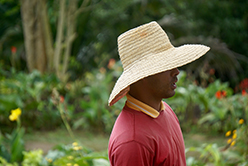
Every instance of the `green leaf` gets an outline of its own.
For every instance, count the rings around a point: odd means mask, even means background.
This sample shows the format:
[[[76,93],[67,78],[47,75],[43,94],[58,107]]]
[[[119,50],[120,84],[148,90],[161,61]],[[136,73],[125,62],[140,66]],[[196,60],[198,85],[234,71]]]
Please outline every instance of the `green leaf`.
[[[104,159],[93,159],[93,166],[110,166],[110,164],[108,160]]]
[[[84,126],[86,122],[85,119],[86,118],[81,118],[77,120],[73,123],[73,129],[78,129],[80,127]]]
[[[212,122],[216,121],[216,116],[212,113],[208,113],[208,114],[202,117],[198,122],[200,125],[206,122]]]
[[[0,156],[1,156],[8,161],[10,160],[11,155],[10,154],[5,147],[5,145],[4,147],[1,143],[0,148]]]
[[[19,129],[21,130],[15,130],[13,133],[11,139],[12,137],[11,144],[11,160],[10,160],[11,162],[18,161],[18,162],[22,161],[23,155],[22,151],[23,152],[25,148],[24,145],[23,137],[24,133],[24,129],[22,128]]]

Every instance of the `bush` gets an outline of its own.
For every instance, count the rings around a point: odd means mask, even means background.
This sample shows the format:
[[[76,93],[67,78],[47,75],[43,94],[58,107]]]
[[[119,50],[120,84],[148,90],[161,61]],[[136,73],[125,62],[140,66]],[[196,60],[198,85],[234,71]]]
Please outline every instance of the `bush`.
[[[35,71],[31,74],[15,73],[10,77],[1,77],[1,87],[0,104],[1,124],[15,125],[7,119],[15,119],[14,115],[8,118],[9,114],[9,110],[20,106],[24,110],[22,116],[24,126],[32,125],[33,129],[39,128],[41,123],[48,126],[57,122],[61,125],[62,120],[71,136],[73,136],[70,124],[76,128],[91,129],[108,132],[111,130],[115,119],[121,110],[124,104],[125,98],[111,107],[107,106],[108,97],[115,80],[121,74],[120,64],[116,63],[112,61],[112,66],[107,69],[94,70],[90,73],[86,73],[84,80],[79,80],[64,84],[58,81],[56,77],[47,75],[42,75]],[[233,94],[227,83],[222,83],[217,80],[210,84],[207,88],[203,88],[191,83],[186,78],[186,73],[180,72],[177,92],[174,97],[166,100],[177,114],[184,132],[188,127],[192,128],[194,124],[202,131],[204,129],[209,132],[227,133],[227,143],[225,147],[220,147],[216,144],[206,144],[200,147],[193,147],[186,150],[189,151],[197,151],[200,155],[196,158],[189,157],[187,160],[188,165],[204,165],[208,164],[223,165],[247,165],[248,155],[247,139],[248,131],[247,123],[248,119],[248,96],[246,92]],[[13,166],[21,163],[25,165],[87,165],[91,166],[104,165],[109,165],[107,153],[96,153],[76,143],[69,145],[59,145],[49,151],[47,155],[43,157],[41,150],[25,152],[22,137],[24,133],[24,129],[19,127],[10,134],[6,133],[6,138],[1,135],[0,140],[0,164]],[[39,115],[40,121],[33,122]],[[26,119],[33,117],[32,122]]]
[[[53,150],[50,150],[46,156],[43,158],[46,160],[43,160],[42,165],[47,166],[45,165],[58,166],[64,165],[79,166],[103,166],[107,165],[106,166],[110,165],[108,161],[107,153],[105,152],[97,153],[90,150],[82,146],[79,143],[75,142],[70,145],[60,145],[56,146]]]
[[[96,70],[89,72],[85,74],[85,80],[86,86],[81,89],[84,95],[84,99],[80,101],[80,107],[83,111],[74,116],[78,118],[74,123],[74,128],[82,127],[87,129],[91,128],[100,131],[110,132],[116,118],[123,106],[123,100],[121,100],[120,104],[110,107],[107,104],[107,103],[111,89],[113,86],[113,78],[119,77],[121,71],[120,62],[116,64],[114,60],[110,60],[111,65],[109,65],[108,71],[104,68],[100,68],[100,70]]]
[[[228,129],[233,129],[237,127],[237,120],[242,118],[248,121],[248,95],[244,93],[243,94],[239,93],[233,94],[233,90],[228,86],[228,83],[222,83],[218,80],[217,80],[210,84],[207,88],[203,88],[189,82],[186,78],[186,72],[180,72],[178,86],[176,93],[173,97],[166,100],[173,109],[177,114],[183,130],[187,131],[192,128],[192,125],[197,127],[201,127],[201,132],[204,127],[207,130],[211,129],[212,131],[224,133]]]
[[[30,152],[25,151],[23,152],[24,156],[24,157],[23,161],[19,162],[22,166],[60,166],[64,165],[73,166],[109,166],[110,164],[108,160],[107,153],[108,152],[99,152],[97,153],[79,145],[79,144],[75,142],[71,145],[57,145],[54,149],[49,151],[47,155],[43,156],[43,151],[39,149],[38,150],[28,151]],[[1,157],[0,158],[0,166],[16,166],[19,164],[16,162],[9,162],[5,159]]]
[[[51,94],[53,86],[58,86],[59,80],[53,75],[42,75],[37,71],[33,71],[32,73],[28,74],[20,72],[16,73],[12,70],[11,77],[7,77],[2,78],[0,88],[1,93],[0,94],[0,113],[1,117],[0,121],[1,125],[6,126],[11,126],[11,124],[6,117],[8,117],[9,112],[7,111],[16,108],[21,108],[25,110],[22,117],[26,119],[23,121],[23,125],[27,127],[32,126],[32,128],[41,129],[53,128],[53,126],[57,126],[61,123],[58,112],[54,111],[54,106],[50,99]]]
[[[8,119],[9,110],[16,108],[20,108],[24,110],[22,115],[23,121],[23,125],[25,128],[36,129],[52,129],[61,126],[62,122],[60,116],[57,105],[59,103],[55,99],[54,94],[54,90],[58,92],[59,97],[63,98],[64,102],[63,111],[70,125],[73,125],[74,129],[82,128],[87,129],[93,129],[99,131],[110,132],[116,117],[120,111],[123,105],[117,104],[111,108],[107,104],[108,98],[115,79],[121,74],[120,62],[116,63],[112,58],[107,69],[103,68],[86,73],[84,79],[79,79],[72,82],[64,83],[59,81],[55,75],[41,74],[37,71],[33,71],[32,73],[28,74],[22,72],[16,73],[14,70],[10,73],[1,71],[0,100],[0,125],[3,126],[13,127],[13,124]]]
[[[208,165],[229,166],[243,166],[248,164],[248,144],[247,139],[248,131],[248,127],[246,123],[245,124],[243,119],[237,123],[238,128],[232,131],[230,130],[225,134],[227,138],[227,143],[224,147],[220,147],[219,148],[217,144],[203,144],[202,146],[198,147],[191,147],[187,149],[186,148],[186,153],[192,151],[198,152],[199,155],[196,157],[191,157],[187,158],[187,165],[191,166],[204,165]]]
[[[21,163],[22,166],[40,166],[38,165],[46,166],[50,166],[55,165],[53,166],[67,165],[80,166],[78,165],[87,166],[100,166],[109,165],[107,153],[95,153],[88,149],[80,145],[79,143],[75,142],[71,145],[57,145],[54,149],[49,151],[47,155],[43,158],[42,153],[43,155],[43,150],[37,150],[26,152],[24,149],[24,144],[23,140],[24,130],[21,124],[21,118],[22,110],[19,108],[11,111],[11,115],[9,116],[9,120],[16,121],[17,125],[16,129],[10,134],[6,134],[6,139],[0,134],[0,155],[3,157],[0,157],[0,166],[4,165],[10,166],[14,166],[19,165],[16,163]],[[63,119],[66,126],[71,137],[73,137],[72,131],[68,125],[66,119]],[[59,107],[63,106],[63,102],[61,101],[58,106]]]

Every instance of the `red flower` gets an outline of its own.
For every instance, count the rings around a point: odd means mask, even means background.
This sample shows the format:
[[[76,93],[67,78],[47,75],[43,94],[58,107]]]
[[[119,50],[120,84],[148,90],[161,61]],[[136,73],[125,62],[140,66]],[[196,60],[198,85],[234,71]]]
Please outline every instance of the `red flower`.
[[[215,73],[215,69],[211,68],[209,71],[210,76],[211,75],[214,75]]]
[[[62,96],[60,96],[60,103],[63,103],[64,101],[64,97]]]
[[[215,95],[217,99],[218,99],[222,98],[222,94],[221,91],[217,91]]]
[[[110,59],[108,64],[108,68],[111,69],[112,69],[116,62],[115,59]]]
[[[245,91],[243,88],[242,92],[242,96],[243,96],[247,95],[246,89]]]
[[[227,96],[227,92],[223,90],[222,91],[218,90],[220,91],[217,91],[215,95],[217,99],[220,99]]]
[[[12,54],[15,54],[17,50],[18,49],[14,46],[11,46],[11,50]]]
[[[242,82],[241,80],[240,87],[243,91],[243,89],[248,89],[248,78],[245,78]]]
[[[223,97],[226,97],[227,93],[227,92],[223,90],[222,93],[221,93]]]

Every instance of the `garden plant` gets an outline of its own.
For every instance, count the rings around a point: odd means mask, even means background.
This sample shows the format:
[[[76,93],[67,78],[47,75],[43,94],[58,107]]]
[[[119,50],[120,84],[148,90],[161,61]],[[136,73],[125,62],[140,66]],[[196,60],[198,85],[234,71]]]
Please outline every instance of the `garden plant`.
[[[212,48],[208,54],[191,64],[181,68],[175,96],[166,100],[176,113],[181,124],[183,134],[200,133],[207,136],[220,138],[223,143],[203,142],[198,146],[187,145],[188,141],[185,141],[187,166],[203,166],[207,165],[222,166],[243,166],[248,165],[248,42],[248,31],[247,16],[248,1],[239,1],[235,0],[223,1],[210,0],[206,1],[180,0],[167,1],[133,0],[118,1],[106,0],[34,0],[30,1],[26,0],[0,0],[0,166],[54,166],[58,165],[77,166],[105,166],[109,165],[107,150],[97,151],[85,146],[80,140],[75,138],[76,132],[83,131],[94,133],[100,133],[108,137],[115,121],[122,108],[125,98],[110,108],[107,104],[110,91],[122,71],[116,44],[116,39],[124,30],[155,20],[167,31],[173,45],[177,46],[186,43],[201,43]],[[55,146],[46,152],[42,148],[27,150],[26,145],[30,143],[25,141],[25,135],[37,132],[55,131],[62,128],[67,131],[71,141],[67,144],[58,142]]]
[[[108,132],[110,129],[121,108],[115,107],[107,107],[94,107],[95,109],[87,110],[97,103],[104,102],[107,98],[108,87],[112,86],[113,82],[109,77],[118,75],[119,64],[112,60],[113,65],[105,69],[95,70],[92,75],[91,73],[85,78],[89,79],[82,85],[77,82],[68,83],[62,87],[63,83],[55,81],[54,86],[46,87],[46,91],[39,91],[40,95],[35,98],[27,93],[22,96],[18,96],[20,101],[35,101],[39,96],[45,106],[51,105],[51,109],[56,113],[44,116],[42,110],[31,110],[35,107],[27,107],[25,102],[19,105],[14,105],[13,110],[5,111],[3,115],[8,121],[1,121],[12,126],[12,133],[5,132],[1,134],[1,162],[14,165],[20,163],[27,165],[31,163],[41,165],[58,165],[62,163],[76,165],[74,164],[96,165],[100,163],[108,165],[107,151],[103,152],[94,152],[80,144],[78,140],[74,140],[71,145],[59,145],[50,150],[46,155],[42,150],[25,151],[24,147],[23,136],[29,125],[21,122],[32,112],[33,117],[39,116],[48,118],[42,120],[47,124],[49,119],[54,118],[54,114],[61,119],[59,125],[64,125],[73,140],[74,138],[73,133],[76,128],[86,130],[90,129]],[[199,131],[212,132],[226,136],[226,146],[220,146],[216,144],[204,144],[199,147],[188,147],[185,152],[195,151],[199,152],[200,156],[191,156],[187,157],[187,161],[188,165],[203,165],[210,163],[217,165],[232,165],[234,164],[243,165],[247,164],[248,149],[246,137],[248,133],[247,128],[248,102],[247,86],[235,95],[227,83],[221,83],[218,79],[211,83],[206,88],[198,86],[188,80],[184,71],[181,71],[179,76],[178,89],[176,95],[171,99],[166,100],[174,109],[179,116],[183,131],[190,132],[187,127],[197,125],[194,130]],[[73,87],[81,87],[83,95],[80,100],[71,101],[78,93],[73,91]],[[188,109],[194,109],[199,111],[199,116],[186,118]],[[102,98],[98,98],[95,89],[99,86],[104,93]],[[6,94],[14,91],[3,84],[3,88]],[[1,103],[3,108],[11,108],[11,103]],[[16,82],[17,89],[23,86],[20,82]],[[30,86],[31,92],[38,88],[36,86]],[[22,76],[29,78],[35,73],[24,75]],[[40,79],[40,75],[36,73],[36,81]],[[11,82],[12,78],[8,78],[4,83]],[[49,98],[42,98],[49,92]],[[72,111],[78,106],[77,112]],[[39,129],[40,126],[33,125]],[[102,85],[98,84],[100,81]],[[25,109],[32,108],[29,110]]]

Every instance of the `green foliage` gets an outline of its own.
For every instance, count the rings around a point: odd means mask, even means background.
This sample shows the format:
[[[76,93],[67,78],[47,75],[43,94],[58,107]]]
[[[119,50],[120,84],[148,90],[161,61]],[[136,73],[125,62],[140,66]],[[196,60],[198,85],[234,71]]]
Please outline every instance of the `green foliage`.
[[[83,126],[84,128],[88,128],[90,127],[96,129],[100,129],[100,131],[103,131],[110,132],[114,123],[115,119],[119,112],[115,112],[122,109],[117,107],[121,105],[113,107],[112,108],[108,107],[107,103],[110,91],[110,87],[111,89],[113,85],[113,76],[117,76],[120,75],[120,65],[114,62],[113,66],[111,66],[115,69],[112,69],[112,67],[108,73],[105,68],[101,68],[100,70],[95,70],[90,73],[86,73],[85,76],[85,81],[86,85],[82,90],[85,99],[80,101],[80,107],[81,107],[83,111],[75,116],[81,117],[77,119],[74,124],[74,128],[78,128],[79,126]]]
[[[14,162],[22,163],[22,166],[38,166],[42,165],[45,166],[49,166],[53,165],[56,166],[72,164],[74,165],[91,166],[105,165],[109,165],[107,153],[95,153],[88,149],[75,142],[71,145],[59,145],[52,150],[49,151],[45,158],[42,157],[43,152],[42,150],[38,150],[26,152],[24,148],[24,144],[23,140],[24,130],[21,126],[20,116],[22,111],[19,108],[11,111],[11,116],[8,118],[13,121],[17,120],[17,129],[12,132],[12,134],[6,134],[6,140],[1,134],[0,141],[0,153],[1,155],[0,162],[5,165],[14,166],[17,164]],[[55,95],[54,102],[59,99],[58,104],[60,111],[64,111],[61,108],[65,100],[59,97],[57,92],[53,92]],[[71,131],[68,123],[63,114],[61,114],[65,124],[68,128],[67,127],[68,131],[71,135]],[[9,145],[9,152],[4,145]]]
[[[209,108],[211,111],[206,113],[200,120],[199,123],[200,124],[213,126],[216,129],[220,131],[224,131],[229,129],[233,129],[237,127],[237,123],[236,123],[238,120],[244,118],[247,122],[248,118],[247,116],[248,110],[247,111],[248,103],[246,102],[248,99],[247,95],[245,96],[240,95],[242,94],[235,94],[235,95],[224,97],[220,99],[215,98],[214,96],[211,100],[210,98]],[[228,90],[227,93],[228,95]]]
[[[247,147],[248,142],[247,140],[248,130],[247,121],[245,121],[242,119],[238,121],[240,122],[236,122],[236,124],[239,124],[236,129],[232,131],[232,134],[228,136],[227,133],[232,130],[230,130],[226,133],[226,137],[228,138],[227,144],[228,142],[227,148],[229,148],[231,146],[230,150],[224,152],[224,154],[229,158],[229,163],[234,163],[232,164],[241,163],[247,163],[248,159],[248,145]]]
[[[57,145],[54,149],[49,151],[45,156],[42,155],[44,151],[40,150],[35,150],[27,152],[28,151],[23,151],[24,156],[23,160],[19,162],[23,166],[59,166],[64,165],[79,166],[108,166],[110,165],[108,160],[107,153],[108,152],[94,152],[82,146],[75,142],[71,145]],[[0,166],[15,166],[19,165],[15,162],[9,162],[5,159],[1,157],[0,158]]]
[[[172,98],[166,99],[166,100],[173,109],[178,115],[178,117],[181,123],[185,123],[182,126],[188,127],[187,123],[190,124],[194,124],[198,117],[195,117],[196,114],[199,114],[204,111],[208,109],[208,98],[206,98],[205,91],[203,88],[196,85],[190,83],[185,72],[184,71],[180,71],[180,73],[178,77],[179,80],[177,84],[177,88],[176,93]],[[199,113],[193,111],[197,111],[198,109]],[[196,107],[197,106],[200,108],[196,109]]]
[[[196,151],[200,153],[200,161],[196,161],[194,160],[196,159],[192,158],[187,159],[187,165],[203,165],[207,163],[209,163],[220,166],[224,166],[225,165],[220,152],[218,148],[217,144],[207,144],[209,145],[204,144],[200,147],[196,148],[192,147],[186,150],[187,151]]]
[[[86,76],[86,80],[88,81],[88,85],[83,89],[83,93],[87,96],[86,100],[82,100],[81,103],[81,108],[84,110],[82,114],[82,117],[86,119],[86,124],[98,128],[104,125],[108,125],[106,123],[112,119],[113,119],[106,106],[106,101],[108,100],[109,90],[107,89],[110,82],[109,78],[110,74],[108,77],[105,77],[105,74],[99,72],[95,73],[87,73]]]
[[[17,121],[17,126],[15,130],[13,130],[11,134],[6,133],[6,138],[1,135],[0,136],[0,141],[1,145],[0,154],[4,154],[0,156],[4,157],[7,161],[14,162],[20,162],[23,160],[23,156],[22,152],[24,151],[24,143],[23,138],[24,132],[24,128],[21,127],[21,121],[19,116],[21,115],[21,110],[19,110],[18,114],[14,119],[8,118],[13,121]],[[14,111],[10,114],[15,114],[16,109],[15,111],[11,110]],[[6,148],[5,146],[6,144]]]
[[[212,126],[218,130],[224,131],[222,130],[226,127],[228,127],[223,125],[224,121],[229,117],[227,117],[229,112],[228,110],[228,106],[224,104],[222,104],[222,100],[220,100],[219,101],[218,96],[215,95],[219,92],[220,93],[224,92],[225,94],[224,98],[228,98],[231,97],[232,93],[233,93],[231,89],[229,88],[228,83],[222,83],[218,80],[208,86],[205,90],[205,95],[208,101],[208,105],[206,111],[204,112],[205,116],[203,115],[199,122],[199,124],[202,124],[207,122],[210,125],[214,125]],[[229,124],[228,123],[226,120],[225,125],[228,125],[235,124],[233,122],[231,120]],[[233,116],[234,118],[238,118],[237,116]],[[221,96],[220,96],[221,98],[223,97]],[[210,113],[209,111],[210,109]]]
[[[15,162],[16,163],[10,163],[0,156],[0,166],[17,166],[19,165]]]
[[[177,114],[180,121],[182,125],[183,130],[187,131],[189,129],[189,125],[195,125],[199,124],[199,127],[204,128],[208,130],[209,126],[214,131],[219,132],[223,132],[230,128],[232,129],[237,127],[237,120],[242,118],[248,121],[247,116],[248,112],[247,108],[248,106],[247,99],[248,95],[243,96],[239,93],[233,95],[233,90],[230,88],[228,83],[221,83],[219,79],[210,84],[207,88],[203,88],[189,82],[186,78],[186,73],[182,71],[179,76],[178,88],[177,88],[175,96],[166,100],[173,109]]]
[[[23,112],[22,119],[26,119],[23,122],[23,126],[32,129],[52,129],[61,125],[61,110],[65,117],[64,119],[68,120],[69,125],[73,125],[74,129],[83,128],[110,132],[115,119],[122,107],[123,102],[118,103],[116,106],[110,107],[107,104],[110,91],[114,84],[113,80],[117,79],[121,73],[122,70],[120,66],[120,62],[115,63],[114,59],[111,68],[106,69],[102,68],[99,70],[93,70],[93,73],[87,72],[84,79],[66,83],[62,83],[53,75],[41,75],[37,70],[29,74],[21,72],[17,74],[14,70],[10,73],[2,70],[2,75],[0,87],[0,112],[1,118],[0,123],[4,126],[14,126],[8,119],[8,110],[18,107],[23,108]],[[64,99],[63,103],[59,102],[61,97]],[[57,96],[53,93],[55,89],[58,93]],[[58,107],[58,104],[63,104],[63,107]],[[7,128],[2,131],[7,130]]]
[[[39,149],[40,150],[36,150],[28,152],[24,151],[23,154],[24,154],[24,158],[22,162],[22,166],[39,166],[42,160],[43,156],[42,157],[43,151]]]
[[[202,43],[211,45],[211,53],[207,54],[212,58],[202,60],[203,64],[207,63],[211,66],[215,66],[218,71],[218,76],[222,76],[224,69],[225,75],[222,79],[236,82],[239,78],[233,78],[234,71],[229,72],[230,66],[237,70],[243,68],[242,73],[238,73],[235,77],[240,77],[239,80],[247,75],[247,60],[239,54],[247,56],[248,49],[247,48],[247,14],[246,10],[247,6],[247,1],[238,1],[234,0],[226,1],[220,1],[210,0],[206,2],[202,0],[196,1],[191,0],[185,1],[180,0],[170,1],[145,1],[137,0],[115,1],[105,0],[99,1],[97,0],[87,4],[92,6],[80,14],[76,21],[77,37],[73,45],[72,54],[74,61],[71,63],[69,71],[72,75],[72,80],[82,76],[81,74],[96,68],[100,68],[108,63],[108,59],[112,57],[117,58],[116,41],[117,36],[129,29],[141,24],[154,20],[158,21],[168,33],[173,43],[177,45],[187,43]],[[21,61],[22,67],[18,70],[25,70],[25,60],[23,60],[24,44],[21,20],[20,5],[18,1],[8,0],[1,0],[0,21],[1,26],[0,37],[0,56],[2,61],[0,64],[6,69],[10,69],[11,46],[17,47],[17,53],[18,61]],[[58,4],[58,0],[47,0],[48,18],[53,38],[55,38],[57,31],[56,26],[57,26],[59,11]],[[80,63],[82,67],[74,67]],[[80,0],[78,6],[84,1]],[[182,43],[180,39],[186,39]],[[196,64],[202,68],[202,65]],[[242,63],[236,63],[237,61]],[[213,38],[213,40],[208,39]]]
[[[60,85],[58,79],[53,75],[41,75],[37,70],[29,74],[23,73],[17,73],[13,70],[12,73],[5,73],[5,77],[1,80],[0,89],[0,114],[4,117],[8,117],[8,110],[18,107],[23,108],[24,112],[23,113],[23,117],[25,117],[25,121],[23,121],[25,127],[31,124],[35,126],[32,127],[41,128],[52,128],[50,127],[61,122],[57,120],[59,117],[59,113],[54,111],[54,106],[52,102],[48,96],[50,96],[52,91],[52,87]],[[1,120],[1,123],[9,124],[8,118],[6,118]],[[34,120],[38,121],[34,124],[32,123]],[[11,74],[8,77],[7,74]]]
[[[14,130],[12,134],[11,135],[7,135],[8,140],[9,139],[11,146],[10,153],[11,157],[10,160],[11,162],[16,161],[22,161],[23,157],[22,151],[24,151],[24,144],[23,140],[24,130],[23,128],[20,128],[18,132],[18,130]]]
[[[94,166],[109,166],[108,158],[106,152],[102,153],[97,153],[90,150],[82,146],[76,142],[75,142],[71,145],[58,145],[54,150],[50,150],[46,156],[45,155],[45,159],[42,164],[47,165],[57,166],[64,165],[71,165]]]
[[[3,141],[1,141],[0,150],[0,156],[3,156],[1,157],[9,161],[10,159],[10,154],[9,153],[3,144]],[[0,138],[1,137],[3,136],[0,136]],[[2,139],[3,138],[1,138],[1,139]]]
[[[248,164],[248,154],[247,141],[247,137],[248,131],[247,124],[243,123],[244,124],[239,124],[238,128],[234,130],[232,135],[229,135],[232,137],[228,139],[226,146],[222,147],[218,147],[218,145],[216,144],[203,144],[202,146],[198,147],[191,147],[187,149],[186,150],[186,154],[193,151],[194,152],[198,152],[198,155],[195,157],[191,157],[187,158],[187,165],[191,166],[202,165],[211,164],[221,166],[231,166],[235,165],[239,166],[243,166]],[[225,135],[228,137],[230,136]]]
[[[21,27],[21,15],[19,1],[11,0],[1,0],[0,3],[0,55],[0,64],[1,68],[3,68],[7,70],[10,70],[11,66],[13,65],[12,60],[14,60],[16,65],[15,64],[16,69],[20,70],[24,68],[26,64],[22,64],[20,63],[24,61],[21,57],[21,51],[23,51],[23,43],[24,43],[22,34],[23,34]],[[16,49],[18,47],[17,53],[14,56],[11,52],[11,47],[13,47],[13,45]]]
[[[110,132],[115,119],[124,105],[124,98],[114,106],[110,107],[107,106],[108,96],[115,80],[121,73],[120,61],[116,63],[111,59],[107,69],[93,70],[92,73],[86,73],[84,80],[79,80],[65,84],[62,84],[55,79],[48,79],[48,76],[42,76],[38,73],[24,75],[23,73],[13,74],[13,78],[1,78],[5,83],[1,84],[1,92],[7,95],[15,94],[19,94],[20,100],[22,108],[30,108],[26,102],[36,102],[36,105],[28,111],[31,113],[37,109],[41,111],[51,105],[50,111],[57,112],[59,117],[61,114],[63,120],[68,126],[72,125],[76,128],[93,129],[100,131]],[[229,130],[236,130],[236,136],[230,135],[232,142],[223,147],[219,147],[215,144],[206,144],[200,147],[192,147],[187,149],[187,153],[193,151],[197,152],[200,156],[187,158],[187,165],[204,165],[208,164],[217,165],[236,165],[241,166],[247,164],[248,149],[247,144],[248,126],[247,128],[248,114],[248,94],[234,94],[227,83],[223,83],[217,80],[210,84],[207,88],[203,88],[191,83],[187,77],[185,72],[181,71],[176,94],[173,98],[165,99],[178,115],[182,127],[185,131],[189,127],[196,125],[203,131],[224,133]],[[14,166],[17,161],[23,165],[37,165],[48,166],[65,165],[69,164],[73,165],[100,166],[109,165],[107,152],[99,153],[94,152],[77,143],[70,145],[59,145],[50,150],[44,157],[41,150],[26,152],[24,146],[22,138],[24,133],[23,129],[19,130],[15,130],[5,138],[0,136],[0,164]],[[6,120],[10,112],[3,109],[1,113],[5,113]],[[14,108],[5,103],[0,103],[5,108]],[[21,119],[25,119],[26,114],[23,114]],[[42,116],[41,121],[47,121]],[[195,116],[196,112],[200,114]],[[216,94],[220,91],[220,95]],[[42,107],[39,103],[43,103]],[[34,122],[32,126],[36,126]]]
[[[235,165],[242,166],[247,164],[248,155],[247,146],[247,139],[248,131],[247,126],[248,116],[248,96],[245,92],[241,95],[240,93],[233,94],[233,90],[230,88],[228,83],[222,83],[218,80],[211,83],[207,88],[203,88],[191,83],[187,78],[185,73],[181,72],[179,79],[176,95],[172,98],[166,100],[178,115],[183,131],[187,131],[195,125],[197,130],[208,132],[224,133],[227,131],[234,134],[229,137],[226,147],[220,147],[216,144],[205,144],[200,147],[192,147],[186,150],[187,153],[193,151],[200,155],[196,157],[187,157],[187,165],[198,166],[211,164],[216,165],[230,166]],[[186,117],[190,117],[187,120]]]
[[[78,37],[74,44],[79,48],[74,51],[80,50],[77,56],[77,60],[84,66],[83,71],[89,71],[93,68],[98,68],[106,64],[109,58],[113,57],[117,58],[116,43],[116,39],[120,34],[129,29],[147,22],[154,20],[158,21],[167,32],[172,42],[177,46],[187,43],[201,43],[211,46],[211,50],[208,54],[197,61],[197,63],[187,65],[184,69],[191,68],[192,74],[197,75],[199,71],[207,65],[215,69],[218,77],[225,81],[232,82],[232,88],[236,82],[247,75],[247,55],[248,50],[246,46],[248,33],[247,26],[247,2],[231,0],[232,1],[217,1],[213,0],[205,1],[201,0],[197,1],[192,0],[184,1],[180,0],[170,1],[129,1],[114,1],[104,0],[92,11],[89,12],[91,17],[90,20],[86,20],[89,15],[84,14],[78,18],[85,18],[79,23],[78,32],[83,35],[83,39]]]

